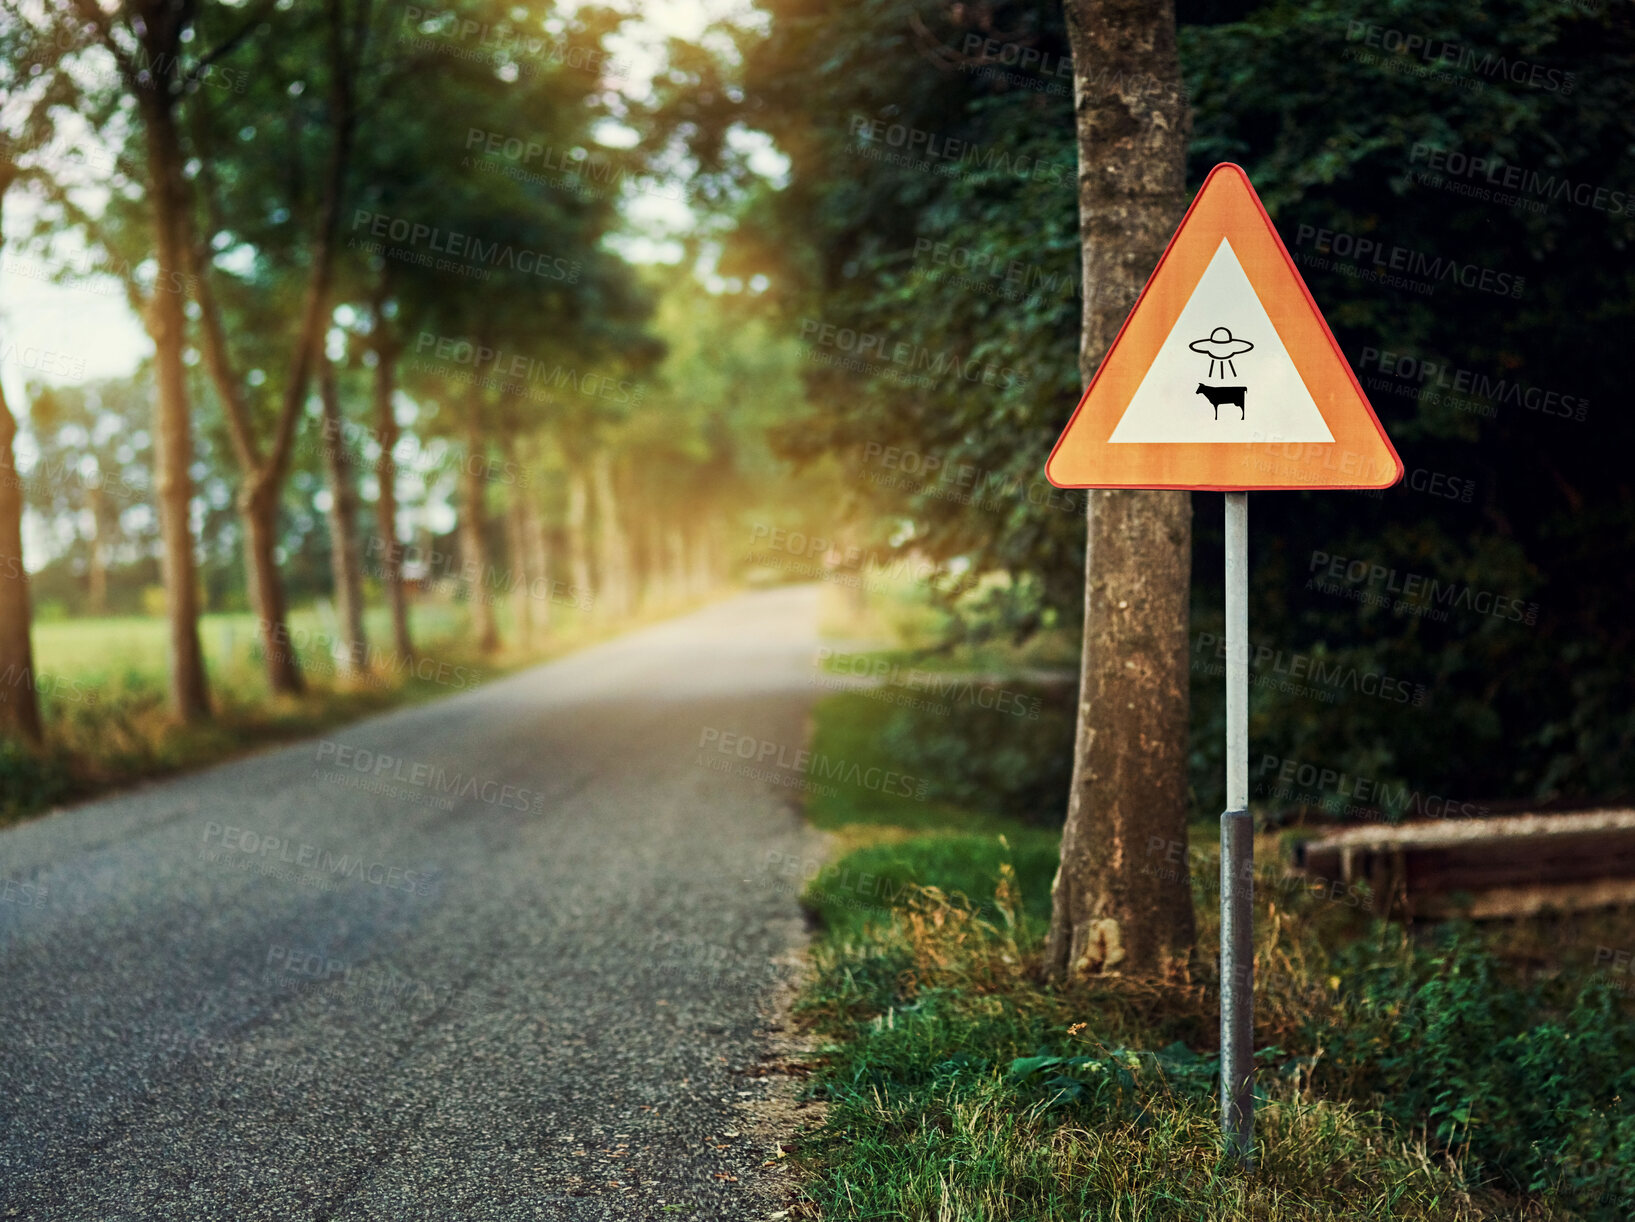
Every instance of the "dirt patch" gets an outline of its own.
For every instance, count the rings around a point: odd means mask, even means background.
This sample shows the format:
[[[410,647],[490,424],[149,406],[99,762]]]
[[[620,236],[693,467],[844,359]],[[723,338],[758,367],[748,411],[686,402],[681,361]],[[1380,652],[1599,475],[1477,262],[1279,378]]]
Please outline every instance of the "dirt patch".
[[[760,1178],[755,1186],[767,1203],[767,1219],[808,1220],[822,1217],[815,1204],[806,1198],[794,1153],[801,1138],[824,1124],[826,1106],[821,1100],[807,1100],[800,1097],[816,1064],[815,1039],[799,1027],[792,1010],[808,966],[806,949],[809,939],[803,929],[794,948],[774,962],[778,968],[777,982],[763,1006],[763,1055],[744,1071],[747,1076],[766,1081],[766,1088],[737,1106],[744,1118],[740,1130],[760,1154]]]

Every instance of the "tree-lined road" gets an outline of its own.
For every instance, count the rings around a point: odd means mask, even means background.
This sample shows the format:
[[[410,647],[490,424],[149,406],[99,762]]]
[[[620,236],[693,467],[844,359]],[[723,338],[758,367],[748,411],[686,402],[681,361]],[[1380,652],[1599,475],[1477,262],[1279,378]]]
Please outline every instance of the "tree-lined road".
[[[784,863],[816,853],[788,790],[706,765],[698,746],[711,729],[796,745],[802,740],[816,643],[816,590],[786,589],[744,596],[479,689],[337,730],[325,737],[71,809],[0,834],[0,1219],[760,1218],[779,1206],[764,1193],[764,1152],[737,1106],[770,1089],[753,1071],[767,1052],[762,1008],[778,974],[771,961],[800,941],[800,918]]]

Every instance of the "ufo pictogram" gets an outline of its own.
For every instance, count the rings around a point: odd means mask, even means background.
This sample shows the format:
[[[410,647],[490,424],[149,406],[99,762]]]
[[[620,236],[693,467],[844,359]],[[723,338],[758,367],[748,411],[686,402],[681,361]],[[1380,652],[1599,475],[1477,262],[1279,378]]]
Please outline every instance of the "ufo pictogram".
[[[1216,365],[1221,365],[1223,373],[1228,372],[1234,377],[1238,376],[1232,362],[1234,357],[1251,351],[1255,345],[1249,341],[1234,337],[1227,327],[1215,327],[1206,339],[1194,341],[1188,345],[1191,350],[1211,358],[1209,376],[1215,376]]]

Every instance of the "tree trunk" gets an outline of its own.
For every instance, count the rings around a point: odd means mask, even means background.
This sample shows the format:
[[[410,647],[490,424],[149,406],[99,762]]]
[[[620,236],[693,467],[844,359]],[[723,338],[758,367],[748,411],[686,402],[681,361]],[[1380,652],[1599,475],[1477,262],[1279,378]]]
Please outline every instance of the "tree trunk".
[[[528,506],[534,500],[528,468],[528,446],[525,441],[507,434],[500,439],[505,460],[505,469],[513,481],[505,487],[505,549],[510,570],[510,591],[512,595],[512,617],[517,625],[517,644],[527,649],[536,644],[536,628],[542,628],[540,608],[544,606],[544,573],[535,568],[535,543],[528,527]]]
[[[534,644],[534,580],[530,568],[530,556],[527,541],[526,510],[522,502],[527,492],[514,484],[509,490],[506,524],[510,589],[514,635],[518,646],[528,648]]]
[[[240,517],[245,530],[244,551],[246,574],[254,610],[257,616],[270,688],[275,694],[298,695],[304,686],[297,656],[288,634],[285,596],[277,562],[278,482],[266,478],[246,483],[239,496]]]
[[[643,542],[640,586],[640,601],[643,609],[667,604],[671,597],[668,585],[667,540],[662,521],[654,518],[646,520],[642,534]]]
[[[24,500],[22,482],[15,468],[13,444],[17,425],[0,387],[0,736],[15,736],[37,745],[43,736],[32,658],[29,578],[23,563],[21,528]]]
[[[355,128],[353,73],[363,42],[363,10],[359,9],[359,25],[348,35],[341,0],[328,0],[328,65],[329,79],[328,108],[331,142],[312,234],[306,281],[296,323],[297,331],[269,443],[263,451],[242,379],[235,370],[227,343],[222,313],[212,286],[214,271],[208,243],[197,245],[185,185],[179,178],[180,230],[199,314],[202,359],[221,399],[229,439],[243,475],[240,502],[246,526],[246,561],[251,589],[261,618],[270,686],[275,693],[296,693],[303,687],[297,660],[287,644],[286,601],[276,560],[276,508],[288,473],[295,434],[330,319],[330,293],[336,236]]]
[[[276,694],[298,694],[303,688],[298,661],[289,643],[285,596],[277,556],[277,519],[280,496],[287,469],[281,441],[275,442],[271,455],[261,456],[253,439],[250,407],[228,357],[225,329],[209,283],[206,255],[196,251],[193,264],[204,361],[221,401],[243,480],[237,499],[244,532],[244,559],[247,588],[259,622],[269,687]],[[302,344],[309,341],[303,330]]]
[[[686,589],[690,597],[696,597],[701,593],[705,583],[703,571],[703,529],[701,524],[695,522],[687,532],[686,561]]]
[[[88,488],[88,504],[93,524],[93,534],[89,542],[87,579],[88,609],[94,615],[105,615],[107,607],[107,579],[109,544],[113,532],[112,513],[104,486],[99,483]]]
[[[190,514],[193,495],[191,421],[184,359],[185,323],[184,304],[178,287],[179,273],[188,263],[182,175],[169,74],[162,74],[138,96],[144,122],[158,273],[146,310],[146,326],[155,347],[155,473],[169,633],[169,700],[174,715],[183,722],[199,721],[210,713],[206,673],[197,627],[199,601]]]
[[[523,527],[527,541],[530,569],[536,577],[534,619],[542,637],[549,629],[551,618],[551,608],[556,592],[552,584],[547,536],[536,496],[523,497]]]
[[[1162,977],[1188,971],[1195,928],[1186,851],[1188,708],[1187,647],[1191,529],[1190,498],[1185,492],[1101,491],[1089,493],[1084,639],[1074,768],[1045,961],[1055,977],[1073,979],[1100,972]],[[1180,94],[1173,7],[1169,0],[1069,0],[1064,7],[1074,56],[1084,300],[1080,371],[1087,384],[1184,209],[1184,158],[1190,121]],[[1159,89],[1119,95],[1106,80],[1157,81]]]
[[[638,560],[635,569],[635,593],[637,608],[648,608],[666,600],[664,557],[664,542],[661,525],[657,521],[643,518],[640,525],[632,528],[632,532],[640,541]]]
[[[395,447],[401,435],[394,408],[396,382],[395,375],[399,348],[384,309],[387,295],[386,270],[382,271],[373,310],[373,330],[376,361],[373,386],[376,439],[380,449],[375,468],[377,487],[376,524],[381,562],[380,574],[392,621],[394,649],[399,662],[411,662],[413,655],[402,570],[404,549],[397,536],[395,481]]]
[[[594,592],[590,569],[587,530],[588,488],[581,464],[570,459],[568,474],[566,536],[572,593],[576,605],[583,607],[588,606]]]
[[[321,347],[317,355],[325,443],[323,450],[330,495],[329,523],[332,537],[331,557],[332,581],[344,656],[344,673],[356,677],[369,673],[368,648],[364,625],[361,560],[358,534],[359,496],[355,481],[350,451],[345,438],[335,368]]]
[[[694,534],[691,569],[691,591],[696,598],[708,593],[713,584],[713,543],[709,522],[701,519],[697,524]]]
[[[481,437],[478,392],[474,387],[467,408],[467,432],[465,456],[461,471],[462,500],[459,517],[459,535],[462,565],[465,572],[473,629],[479,649],[486,654],[497,650],[500,643],[494,607],[494,592],[488,581],[489,567],[487,557],[484,504],[486,466],[480,459],[487,453]]]
[[[599,450],[593,463],[592,484],[597,524],[598,556],[598,570],[601,582],[598,600],[608,615],[621,616],[630,611],[630,584],[629,546],[618,512],[613,487],[611,458],[606,450]]]
[[[667,587],[672,598],[678,602],[685,600],[688,595],[688,582],[686,560],[685,533],[679,524],[672,524],[667,531],[667,562],[668,572]]]

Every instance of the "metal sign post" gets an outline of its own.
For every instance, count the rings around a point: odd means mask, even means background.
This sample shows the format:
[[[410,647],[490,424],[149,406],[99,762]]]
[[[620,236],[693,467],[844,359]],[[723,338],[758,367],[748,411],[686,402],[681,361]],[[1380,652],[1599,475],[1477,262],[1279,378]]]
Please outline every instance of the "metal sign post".
[[[1226,807],[1220,822],[1221,863],[1220,960],[1221,1125],[1228,1149],[1247,1166],[1252,1162],[1253,1134],[1253,824],[1247,808],[1248,788],[1247,558],[1248,515],[1247,492],[1225,493]]]

